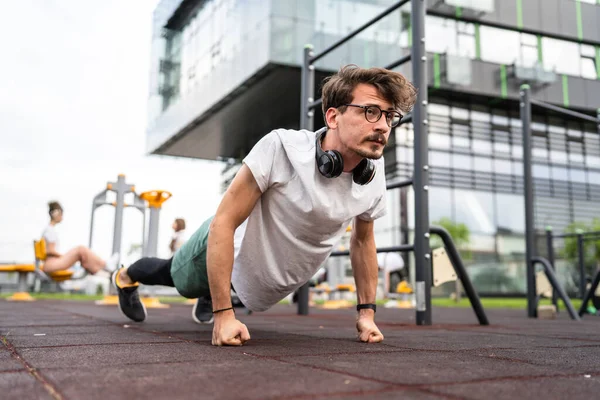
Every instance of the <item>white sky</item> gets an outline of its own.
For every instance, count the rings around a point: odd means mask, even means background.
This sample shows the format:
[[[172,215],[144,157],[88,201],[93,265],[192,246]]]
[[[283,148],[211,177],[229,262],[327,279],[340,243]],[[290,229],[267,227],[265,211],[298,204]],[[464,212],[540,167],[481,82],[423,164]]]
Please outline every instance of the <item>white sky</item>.
[[[137,192],[156,189],[168,190],[174,195],[161,210],[158,256],[167,256],[172,222],[177,216],[185,218],[188,225],[187,233],[191,235],[201,222],[215,211],[219,201],[220,163],[145,155],[146,105],[148,90],[152,13],[157,0],[112,0],[92,1],[70,0],[20,0],[0,3],[2,60],[0,69],[0,262],[33,262],[32,240],[39,238],[48,221],[47,202],[54,199],[61,202],[65,210],[65,219],[59,226],[60,250],[65,251],[78,244],[88,245],[92,199],[122,172],[128,183],[135,184]],[[103,257],[108,257],[112,249],[114,208],[106,206],[96,211],[93,249]],[[125,212],[122,253],[141,240],[141,212],[128,208]]]

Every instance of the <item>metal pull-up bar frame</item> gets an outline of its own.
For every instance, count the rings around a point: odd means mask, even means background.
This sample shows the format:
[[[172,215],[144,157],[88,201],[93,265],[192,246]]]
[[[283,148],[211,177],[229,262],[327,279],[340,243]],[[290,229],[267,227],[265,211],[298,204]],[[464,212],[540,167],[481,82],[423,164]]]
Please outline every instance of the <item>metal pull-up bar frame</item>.
[[[528,317],[535,318],[537,314],[536,307],[535,263],[540,263],[544,266],[546,274],[550,280],[549,271],[554,267],[553,260],[549,261],[535,256],[535,233],[534,210],[532,164],[531,126],[532,122],[532,105],[565,115],[596,123],[599,135],[600,135],[600,109],[598,109],[596,118],[586,114],[552,105],[541,101],[532,99],[529,85],[525,84],[520,87],[520,114],[522,126],[523,165],[524,187],[525,219],[526,263],[527,291],[527,303]],[[555,289],[561,297],[564,292],[557,280],[551,282]],[[568,298],[564,300],[569,312],[573,317],[571,308],[567,303]],[[570,237],[571,233],[554,237]],[[554,256],[550,252],[552,260]]]
[[[315,100],[315,63],[322,58],[392,12],[409,3],[411,4],[411,29],[413,40],[411,53],[388,65],[385,69],[393,69],[412,60],[412,82],[418,89],[417,100],[411,113],[404,118],[401,123],[412,122],[414,127],[414,171],[411,179],[388,185],[387,189],[399,188],[413,185],[415,201],[414,208],[415,215],[414,244],[395,247],[378,249],[378,252],[389,251],[414,251],[415,265],[416,325],[432,325],[431,304],[432,264],[430,244],[429,205],[428,193],[429,189],[428,138],[427,128],[428,124],[426,107],[428,106],[427,63],[427,55],[425,47],[425,23],[426,7],[425,0],[402,0],[391,6],[321,52],[315,55],[311,45],[305,46],[301,74],[301,96],[300,129],[314,130],[314,109],[322,105],[322,99]],[[308,315],[309,285],[305,284],[298,292],[298,314]],[[482,324],[488,324],[477,295],[473,290],[478,306],[471,300]],[[465,271],[462,277],[468,280]],[[469,281],[465,286],[472,288]],[[334,253],[331,255],[342,255],[342,253]]]

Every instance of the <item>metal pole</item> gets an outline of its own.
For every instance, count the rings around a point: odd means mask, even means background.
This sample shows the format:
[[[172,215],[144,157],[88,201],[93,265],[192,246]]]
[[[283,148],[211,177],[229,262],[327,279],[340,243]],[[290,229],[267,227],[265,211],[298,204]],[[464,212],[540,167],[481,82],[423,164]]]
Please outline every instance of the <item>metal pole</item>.
[[[442,239],[446,250],[458,278],[462,284],[466,294],[470,301],[472,307],[481,325],[490,325],[478,295],[474,288],[465,268],[459,253],[448,231],[442,227],[438,226],[431,226],[431,233],[436,234]]]
[[[548,260],[555,271],[556,271],[555,261],[555,257],[553,245],[553,236],[552,227],[546,227],[546,234],[547,250]],[[558,299],[558,295],[554,289],[552,292],[552,303],[556,308],[557,312],[559,310]]]
[[[577,242],[578,264],[580,277],[579,282],[579,290],[580,298],[584,299],[585,293],[585,254],[583,234],[579,233],[577,236]]]
[[[575,310],[569,298],[564,290],[560,284],[551,266],[548,261],[542,257],[532,257],[532,264],[538,263],[542,264],[545,273],[554,290],[556,291],[563,301],[569,314],[573,320],[580,320],[579,316]]]
[[[566,115],[577,118],[585,120],[591,122],[597,122],[595,117],[590,116],[586,114],[581,113],[560,107],[554,106],[550,104],[544,102],[531,99],[531,103],[537,106]]]
[[[428,123],[426,109],[428,102],[427,67],[427,57],[425,47],[425,15],[426,11],[424,0],[411,0],[411,25],[413,41],[411,58],[412,62],[412,75],[413,84],[419,89],[416,103],[412,112],[414,129],[414,168],[413,183],[415,202],[415,235],[414,239],[415,267],[416,325],[432,325],[431,306],[431,288],[432,282],[431,269],[429,213],[428,191],[429,187],[428,142]]]
[[[523,84],[520,89],[520,112],[522,124],[523,150],[524,201],[525,202],[526,260],[527,294],[528,317],[532,318],[536,318],[536,294],[535,271],[534,265],[532,259],[535,253],[534,246],[534,221],[533,198],[532,169],[531,160],[532,156],[530,127],[531,129],[531,113],[530,90],[529,85]]]
[[[156,207],[150,206],[149,222],[148,233],[148,238],[147,243],[145,247],[145,253],[144,257],[156,257],[157,253],[159,219],[161,207]]]
[[[121,245],[123,216],[123,212],[125,205],[124,198],[126,193],[133,191],[134,186],[126,183],[124,174],[119,174],[118,177],[117,182],[107,183],[108,190],[111,190],[115,192],[117,198],[114,204],[115,210],[115,215],[113,235],[113,246],[112,253],[119,253],[119,262],[121,258]]]
[[[96,207],[94,203],[92,207],[91,218],[90,226],[89,243],[88,248],[92,248],[93,238],[94,219],[94,217]]]
[[[311,65],[310,60],[313,55],[313,46],[308,44],[304,46],[303,62],[301,72],[301,96],[300,129],[311,129],[312,122],[312,118],[309,117],[308,105],[314,101],[314,66]],[[298,289],[298,298],[297,315],[308,315],[309,311],[309,283],[307,283]],[[312,76],[312,80],[313,84],[311,84],[311,74]],[[314,111],[310,111],[314,116]]]

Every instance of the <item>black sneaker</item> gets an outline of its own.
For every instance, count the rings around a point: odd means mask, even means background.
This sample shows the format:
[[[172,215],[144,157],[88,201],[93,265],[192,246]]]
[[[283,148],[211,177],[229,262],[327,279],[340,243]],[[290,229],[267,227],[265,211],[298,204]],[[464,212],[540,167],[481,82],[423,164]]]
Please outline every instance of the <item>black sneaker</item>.
[[[196,302],[194,306],[192,315],[193,319],[196,323],[203,324],[209,324],[213,323],[214,317],[212,311],[212,301],[210,297],[199,297]]]
[[[147,313],[145,306],[140,300],[138,290],[137,291],[139,285],[121,288],[117,285],[117,275],[121,269],[117,269],[112,275],[111,280],[118,293],[119,303],[119,308],[122,314],[128,318],[136,322],[141,322],[145,320]]]

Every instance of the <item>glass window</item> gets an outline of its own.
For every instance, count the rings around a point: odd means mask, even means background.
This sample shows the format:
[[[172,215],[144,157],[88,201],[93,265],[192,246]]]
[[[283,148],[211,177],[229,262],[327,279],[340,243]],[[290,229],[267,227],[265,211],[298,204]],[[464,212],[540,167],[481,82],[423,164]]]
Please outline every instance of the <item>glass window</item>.
[[[426,16],[427,37],[426,46],[427,52],[442,53],[457,54],[457,40],[456,21],[432,16]],[[358,26],[365,21],[356,24],[355,26]]]
[[[580,46],[581,51],[581,55],[584,56],[591,57],[595,57],[595,50],[594,46],[581,44]]]
[[[542,47],[544,50],[543,65],[546,70],[552,70],[558,73],[580,76],[580,54],[579,45],[573,42],[571,42],[544,37],[542,40]]]
[[[472,157],[468,155],[457,154],[453,154],[452,160],[452,164],[454,168],[465,169],[472,169]]]
[[[491,159],[487,157],[479,157],[475,156],[474,158],[473,156],[473,166],[475,171],[488,172],[492,172],[492,159]]]
[[[429,161],[432,166],[437,166],[450,168],[450,154],[445,152],[435,151],[429,151]]]
[[[455,218],[456,222],[466,224],[472,232],[487,233],[495,233],[495,223],[493,201],[492,193],[461,190],[456,189],[454,192]]]
[[[552,169],[552,178],[556,180],[562,180],[567,181],[568,179],[568,172],[567,168],[553,166]]]
[[[494,150],[495,152],[506,153],[510,153],[510,146],[508,143],[496,142],[494,144]]]
[[[490,121],[490,114],[482,112],[476,111],[471,111],[471,120],[477,121],[488,122]]]
[[[470,146],[470,139],[466,137],[458,136],[453,136],[452,138],[452,142],[453,146],[458,147],[462,147],[469,148]]]
[[[596,79],[597,77],[596,64],[595,58],[593,58],[583,57],[581,61],[582,61],[581,68],[581,77],[589,79]]]
[[[504,160],[494,159],[493,163],[494,165],[494,171],[497,173],[508,174],[512,174],[512,165],[511,161]]]
[[[451,116],[458,119],[467,120],[469,119],[469,110],[464,108],[456,107],[452,107],[451,110]]]
[[[518,60],[520,51],[520,37],[518,32],[485,26],[480,26],[481,59],[485,61],[501,64],[511,64]]]
[[[569,171],[570,175],[570,180],[576,182],[586,182],[586,173],[584,170],[571,168]]]
[[[453,219],[452,206],[452,193],[451,189],[447,188],[432,187],[429,191],[429,215],[430,221],[437,221],[443,218],[448,218]],[[408,214],[414,214],[413,212]]]
[[[567,161],[567,155],[564,151],[559,151],[551,150],[550,153],[550,158],[551,162],[562,163],[566,163]]]
[[[594,184],[600,184],[600,172],[588,171],[588,173],[589,183]]]
[[[431,103],[433,104],[429,104],[427,108],[429,113],[436,115],[447,116],[451,115],[450,114],[450,107],[446,105]]]
[[[518,145],[513,145],[512,148],[512,153],[513,157],[521,159],[523,156],[523,150],[522,146]]]
[[[524,232],[525,228],[525,223],[524,200],[523,196],[495,193],[497,209],[496,208],[498,228],[503,228],[517,233]]]
[[[492,147],[492,143],[488,141],[483,140],[473,139],[472,142],[474,154],[491,154]]]
[[[536,178],[549,179],[550,177],[550,169],[548,165],[534,164],[532,166],[532,176]]]
[[[600,157],[588,155],[586,157],[586,164],[589,168],[590,167],[600,168]]]
[[[532,156],[535,158],[543,159],[547,159],[548,157],[548,153],[547,149],[543,148],[533,148],[532,151]]]
[[[428,136],[430,146],[439,148],[448,149],[450,148],[450,136],[441,134],[434,133],[430,133]]]
[[[537,36],[529,34],[521,33],[521,50],[520,59],[518,63],[521,65],[529,67],[536,65],[538,62],[538,49]]]
[[[584,161],[584,157],[582,153],[581,152],[581,146],[580,144],[575,148],[571,147],[569,153],[569,160],[570,162],[579,163],[583,163]]]

